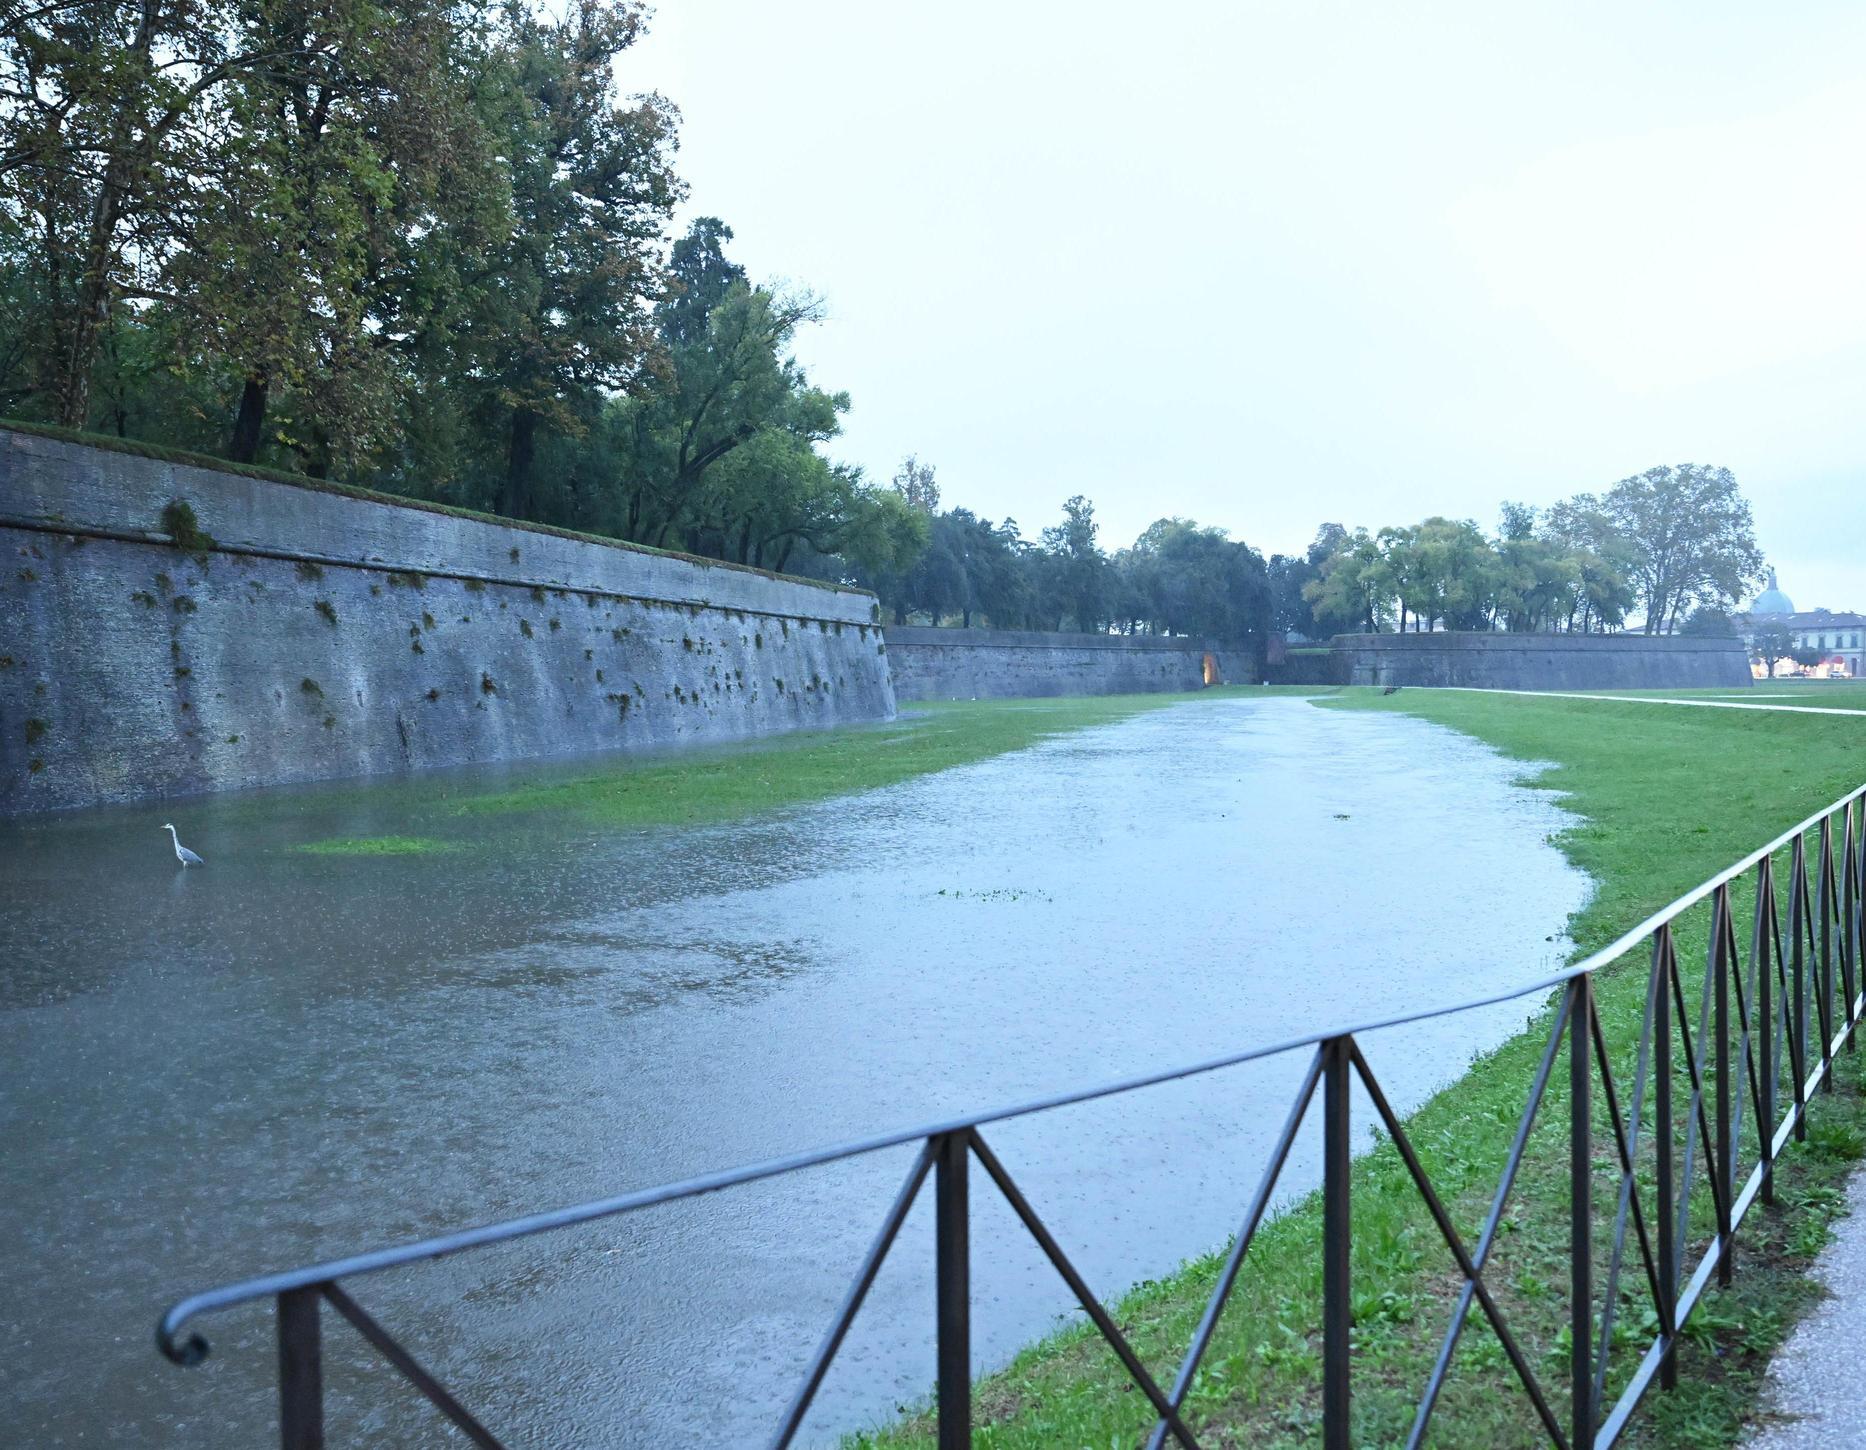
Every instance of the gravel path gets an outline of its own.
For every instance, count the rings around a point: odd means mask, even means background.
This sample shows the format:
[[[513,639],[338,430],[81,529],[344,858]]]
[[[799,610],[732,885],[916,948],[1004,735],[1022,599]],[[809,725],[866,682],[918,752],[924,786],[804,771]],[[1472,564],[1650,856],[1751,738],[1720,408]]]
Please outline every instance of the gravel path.
[[[1748,1450],[1795,1450],[1866,1444],[1866,1397],[1860,1393],[1859,1346],[1866,1337],[1866,1171],[1854,1176],[1848,1192],[1851,1216],[1837,1223],[1835,1240],[1817,1260],[1812,1276],[1832,1295],[1798,1325],[1771,1364],[1762,1409],[1763,1426],[1746,1442]]]

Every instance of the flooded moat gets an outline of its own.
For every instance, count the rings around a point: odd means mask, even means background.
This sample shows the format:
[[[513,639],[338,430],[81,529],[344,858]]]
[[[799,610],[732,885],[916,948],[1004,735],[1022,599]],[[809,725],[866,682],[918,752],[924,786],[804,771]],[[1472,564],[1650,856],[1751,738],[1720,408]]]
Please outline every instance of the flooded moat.
[[[0,1243],[1,1396],[9,1444],[255,1446],[274,1434],[272,1314],[260,1305],[201,1320],[214,1355],[193,1371],[162,1362],[151,1341],[156,1313],[184,1292],[258,1272],[1177,1063],[1535,979],[1566,955],[1562,926],[1588,888],[1547,839],[1567,818],[1484,746],[1413,718],[1233,697],[1194,700],[987,762],[739,825],[626,832],[494,816],[459,817],[449,850],[413,855],[309,856],[294,842],[397,830],[394,792],[276,793],[0,827],[0,1188],[9,1230]],[[525,1445],[738,1445],[768,1436],[910,1161],[906,1148],[347,1286],[496,1432]],[[1249,1195],[1302,1064],[1292,1057],[1020,1120],[986,1135],[1094,1288],[1106,1296],[1224,1243]],[[923,1195],[820,1396],[809,1429],[818,1441],[887,1418],[933,1383],[931,1194]],[[980,1175],[974,1177],[974,1349],[983,1368],[1057,1324],[1070,1294]],[[325,1316],[331,1444],[436,1444],[433,1413],[339,1321]],[[1396,1106],[1410,1107],[1523,1022],[1526,1002],[1373,1035],[1364,1046]],[[167,820],[210,864],[183,874],[168,849]],[[1309,1183],[1315,1144],[1306,1141],[1285,1182]]]

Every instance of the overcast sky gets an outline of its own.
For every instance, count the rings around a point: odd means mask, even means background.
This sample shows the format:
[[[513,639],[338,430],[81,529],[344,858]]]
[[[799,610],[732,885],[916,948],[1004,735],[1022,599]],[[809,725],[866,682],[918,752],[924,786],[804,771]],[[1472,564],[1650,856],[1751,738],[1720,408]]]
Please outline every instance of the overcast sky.
[[[649,36],[621,67],[628,90],[659,90],[681,107],[685,214],[724,217],[753,276],[803,284],[826,298],[830,317],[798,345],[815,382],[852,393],[854,406],[831,451],[885,480],[910,451],[935,464],[946,501],[1038,531],[1074,492],[1092,498],[1111,548],[1167,513],[1222,526],[1266,552],[1300,550],[1324,520],[1378,527],[1440,513],[1493,525],[1503,498],[1544,504],[1663,462],[1726,464],[1754,503],[1760,542],[1799,607],[1866,608],[1866,177],[1866,6],[1855,4],[1419,4],[1158,0],[1142,5],[784,0],[661,0]]]

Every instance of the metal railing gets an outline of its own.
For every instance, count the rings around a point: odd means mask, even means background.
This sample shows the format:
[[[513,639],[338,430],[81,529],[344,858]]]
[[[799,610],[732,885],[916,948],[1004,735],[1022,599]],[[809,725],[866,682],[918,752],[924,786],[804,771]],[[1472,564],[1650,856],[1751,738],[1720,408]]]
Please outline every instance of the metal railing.
[[[1773,1201],[1775,1161],[1790,1139],[1805,1138],[1809,1097],[1832,1086],[1834,1055],[1851,1048],[1866,998],[1861,991],[1862,900],[1866,900],[1865,785],[1695,889],[1568,970],[1497,995],[1313,1035],[1103,1085],[227,1285],[181,1299],[160,1318],[159,1349],[177,1365],[199,1364],[209,1347],[187,1324],[203,1313],[275,1298],[281,1443],[288,1450],[315,1450],[324,1443],[320,1306],[327,1303],[476,1446],[502,1443],[349,1294],[344,1283],[389,1269],[590,1222],[915,1142],[921,1147],[770,1443],[790,1446],[905,1219],[929,1176],[935,1200],[937,1378],[934,1407],[942,1450],[971,1444],[970,1166],[976,1162],[1053,1265],[1153,1409],[1149,1447],[1199,1445],[1185,1403],[1304,1121],[1320,1093],[1322,1121],[1321,1409],[1324,1445],[1348,1447],[1353,1376],[1350,1232],[1353,1184],[1350,1083],[1358,1079],[1463,1282],[1406,1443],[1423,1443],[1473,1304],[1490,1324],[1551,1446],[1596,1450],[1615,1444],[1653,1381],[1673,1385],[1680,1334],[1712,1282],[1730,1283],[1737,1232],[1756,1203]],[[1308,1066],[1172,1384],[1152,1375],[987,1142],[981,1130],[1010,1119],[1305,1050]],[[1360,1047],[1366,1033],[1557,990],[1562,993],[1494,1195],[1474,1243],[1465,1243]],[[1569,1333],[1566,1416],[1546,1392],[1484,1274],[1565,1044],[1568,1106]],[[1595,974],[1640,948],[1649,959],[1630,1099],[1623,1099],[1596,1002]],[[1658,1329],[1609,1404],[1609,1357],[1618,1316],[1638,1302],[1641,1284]],[[1609,1119],[1618,1186],[1603,1283],[1595,1250],[1595,1122]],[[1706,910],[1704,967],[1693,1026],[1678,942]],[[1708,1183],[1710,1222],[1688,1277],[1694,1177]],[[1635,1274],[1623,1282],[1630,1224],[1638,1253]],[[1738,888],[1754,881],[1746,933]],[[1778,858],[1785,854],[1789,885],[1781,891]]]

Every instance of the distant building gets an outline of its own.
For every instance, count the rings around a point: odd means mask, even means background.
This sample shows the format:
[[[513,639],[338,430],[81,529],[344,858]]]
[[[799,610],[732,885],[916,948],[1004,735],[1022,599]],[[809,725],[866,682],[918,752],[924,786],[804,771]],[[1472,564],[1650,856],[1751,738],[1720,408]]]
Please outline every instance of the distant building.
[[[1820,663],[1805,667],[1790,658],[1777,661],[1775,672],[1778,677],[1790,675],[1859,678],[1866,673],[1866,615],[1851,612],[1836,612],[1823,608],[1798,612],[1789,596],[1779,588],[1775,571],[1771,568],[1767,587],[1755,600],[1746,614],[1737,615],[1734,622],[1746,644],[1751,644],[1762,627],[1786,628],[1792,635],[1796,649],[1820,654]],[[1756,674],[1761,675],[1762,665],[1755,665]]]

